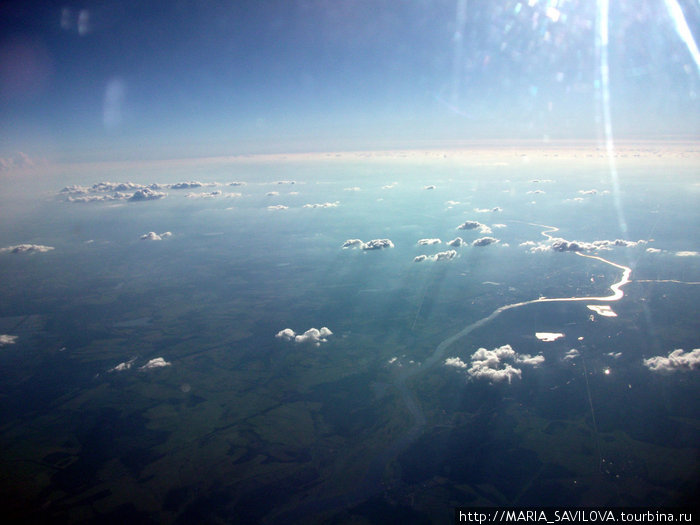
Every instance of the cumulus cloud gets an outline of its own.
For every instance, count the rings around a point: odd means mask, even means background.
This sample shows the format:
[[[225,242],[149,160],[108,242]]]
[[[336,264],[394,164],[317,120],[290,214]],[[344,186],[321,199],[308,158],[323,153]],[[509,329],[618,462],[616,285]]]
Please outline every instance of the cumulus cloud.
[[[392,182],[392,183],[382,186],[382,189],[391,189],[397,186],[398,183],[396,182]]]
[[[449,250],[447,251],[439,252],[433,255],[419,255],[414,258],[414,262],[420,262],[428,260],[432,261],[449,260],[453,259],[458,256],[456,250]]]
[[[303,208],[329,208],[338,207],[340,201],[336,201],[332,203],[330,202],[323,203],[309,204],[305,204],[304,203]]]
[[[481,233],[486,233],[484,234],[492,233],[491,229],[487,226],[477,221],[468,220],[464,222],[464,223],[457,227],[457,229],[464,230],[477,230]]]
[[[189,189],[198,188],[204,186],[204,184],[198,181],[191,181],[187,182],[181,182],[168,185],[170,188],[175,190],[184,189]]]
[[[677,253],[676,251],[676,256],[683,257],[691,257],[700,256],[700,252],[694,251],[678,251]]]
[[[264,194],[267,196],[278,196],[280,193],[277,191],[271,191]]]
[[[153,190],[149,188],[143,188],[145,189],[140,189],[134,192],[132,196],[127,199],[129,201],[134,202],[155,200],[163,198],[167,195],[166,193]]]
[[[343,189],[345,190],[343,191],[351,191],[355,192],[357,191],[361,191],[361,188],[359,187],[348,187]]]
[[[171,366],[171,363],[166,361],[162,357],[158,357],[148,361],[146,364],[140,367],[140,370],[147,370],[164,367]]]
[[[459,205],[460,203],[459,201],[449,200],[444,204],[449,208],[450,208],[456,205]]]
[[[498,212],[502,211],[502,208],[497,206],[489,209],[487,208],[475,208],[474,211],[478,213]]]
[[[463,369],[468,367],[468,365],[458,357],[453,357],[445,359],[444,364],[447,366],[449,366],[457,368],[461,368]]]
[[[595,195],[599,192],[595,189],[590,189],[592,190],[578,190],[578,193],[584,195]]]
[[[688,371],[700,368],[700,348],[686,352],[682,349],[676,349],[669,353],[667,357],[661,356],[656,356],[643,360],[643,364],[652,371],[657,372],[668,373],[676,371]]]
[[[510,383],[514,377],[521,378],[522,370],[516,365],[527,365],[536,367],[546,359],[541,355],[533,356],[526,354],[518,354],[509,344],[491,350],[480,348],[471,356],[471,361],[469,365],[457,357],[447,358],[444,363],[445,365],[467,370],[467,374],[472,378],[479,379],[486,379],[493,383],[506,380]]]
[[[468,244],[460,237],[456,237],[456,238],[448,242],[447,241],[447,245],[455,247],[460,247],[463,245]]]
[[[120,183],[105,181],[96,183],[89,187],[77,185],[67,186],[59,191],[59,195],[63,195],[68,202],[99,202],[104,201],[127,200],[137,201],[142,200],[155,200],[167,195],[156,190],[173,186],[158,184],[144,185],[131,182],[122,182]]]
[[[234,181],[228,183],[228,186],[242,186],[246,185],[246,182],[240,181]]]
[[[494,237],[490,237],[486,236],[488,237],[484,237],[474,240],[472,243],[473,246],[478,247],[486,246],[492,244],[497,243],[500,241]]]
[[[661,251],[660,249],[651,247],[648,247],[646,250],[647,253],[660,253]]]
[[[441,240],[438,238],[428,238],[424,239],[421,239],[417,241],[417,245],[427,245],[440,244]]]
[[[548,242],[536,243],[528,241],[519,245],[529,247],[532,253],[549,251],[562,252],[581,252],[601,250],[609,250],[615,247],[635,247],[644,245],[649,242],[645,240],[631,241],[620,239],[612,240],[597,240],[592,242],[580,241],[571,241],[561,238],[551,238]]]
[[[428,185],[423,187],[424,190],[431,190],[436,189],[436,186],[434,185]]]
[[[343,243],[342,248],[345,249],[349,248],[360,247],[363,243],[363,241],[359,239],[348,239]]]
[[[131,368],[136,360],[136,358],[134,357],[128,361],[120,363],[114,367],[108,370],[110,373],[123,371],[128,370]]]
[[[363,250],[374,250],[388,248],[393,248],[394,246],[393,242],[388,239],[374,239],[366,243],[362,243],[361,248]]]
[[[11,344],[15,344],[18,338],[16,335],[0,334],[0,346],[10,345]]]
[[[0,252],[5,252],[17,254],[21,254],[42,253],[54,250],[54,247],[42,245],[30,244],[20,244],[2,248],[1,247]]]
[[[276,184],[281,185],[285,184],[290,185],[295,185],[297,182],[293,180],[279,180],[281,181],[277,181]]]
[[[554,181],[555,180],[547,179],[535,179],[528,181],[531,183],[553,183]]]
[[[168,231],[160,234],[154,233],[156,232],[151,231],[141,236],[140,239],[144,240],[155,241],[159,241],[165,238],[171,237],[172,233]]]
[[[327,342],[327,337],[333,334],[331,330],[326,327],[322,327],[321,329],[311,328],[302,334],[298,334],[290,328],[284,329],[277,333],[275,337],[283,340],[293,342],[298,344],[303,343],[311,343],[318,347],[322,343]]]
[[[377,239],[371,240],[366,243],[359,239],[348,239],[343,243],[342,247],[343,249],[352,248],[359,248],[363,250],[376,250],[386,248],[393,248],[394,246],[393,242],[388,239]]]
[[[542,190],[538,190],[540,189],[536,190],[531,190],[526,192],[526,194],[542,194],[546,193]]]
[[[288,209],[288,206],[282,205],[272,205],[267,207],[268,210],[284,210]]]

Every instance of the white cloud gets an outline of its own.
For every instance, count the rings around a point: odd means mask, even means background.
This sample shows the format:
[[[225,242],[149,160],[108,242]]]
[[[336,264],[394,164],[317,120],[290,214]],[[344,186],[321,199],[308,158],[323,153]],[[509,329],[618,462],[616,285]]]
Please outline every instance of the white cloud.
[[[474,211],[478,213],[482,213],[499,212],[503,209],[497,206],[498,207],[488,208],[475,208]]]
[[[428,185],[423,187],[424,190],[431,190],[436,189],[436,186],[434,185]]]
[[[492,225],[492,228],[498,228],[496,229],[506,228],[507,226],[506,224],[498,223]]]
[[[509,344],[491,350],[480,348],[472,354],[470,364],[465,363],[458,357],[451,357],[444,360],[444,365],[460,369],[466,369],[467,373],[471,378],[486,379],[493,383],[507,380],[510,384],[513,378],[522,376],[522,370],[514,365],[526,365],[536,367],[546,360],[543,355],[532,356],[528,354],[518,354]]]
[[[553,183],[554,181],[555,180],[547,179],[535,179],[528,181],[531,183]]]
[[[280,193],[277,191],[271,191],[264,194],[267,196],[278,196]]]
[[[164,232],[160,234],[160,235],[152,231],[141,236],[140,239],[145,240],[155,241],[159,241],[165,238],[171,237],[172,233],[168,231],[169,232]]]
[[[50,251],[55,249],[54,247],[42,245],[30,244],[20,244],[2,248],[1,247],[0,252],[7,252],[16,254],[33,253],[41,253]]]
[[[166,193],[153,190],[149,188],[146,188],[138,190],[130,197],[126,200],[134,202],[155,200],[163,198],[167,195]]]
[[[608,352],[610,353],[606,353],[606,355],[615,359],[617,359],[622,356],[622,352]]]
[[[449,200],[445,203],[448,208],[448,209],[452,207],[460,204],[460,202],[459,201]]]
[[[464,222],[464,223],[457,227],[457,229],[464,230],[477,230],[481,233],[487,234],[493,231],[487,226],[477,221],[469,220]]]
[[[136,360],[135,356],[134,358],[130,359],[129,361],[123,362],[108,370],[108,372],[112,373],[113,372],[119,372],[127,370],[129,370],[133,365]]]
[[[228,183],[228,186],[242,186],[246,185],[246,182],[240,181],[234,181]]]
[[[676,349],[669,353],[667,357],[661,356],[656,356],[643,360],[643,364],[651,370],[657,372],[689,371],[700,368],[700,347],[687,352],[681,349]]]
[[[526,192],[526,194],[542,194],[546,193],[542,190],[538,190],[540,189],[536,190],[531,190]]]
[[[595,195],[599,192],[595,189],[590,189],[592,190],[579,190],[578,193],[584,195]]]
[[[284,184],[293,185],[297,184],[297,182],[293,180],[279,180],[281,181],[277,181],[276,184],[280,185]]]
[[[453,259],[458,256],[456,250],[449,250],[447,251],[439,252],[433,255],[419,255],[414,258],[414,262],[420,262],[428,260],[432,261],[449,260]]]
[[[279,210],[284,210],[288,209],[288,207],[284,205],[272,205],[267,207],[268,210],[274,210],[272,211]]]
[[[312,204],[305,204],[304,203],[303,208],[329,208],[338,207],[340,201],[336,201],[332,203],[331,202]]]
[[[536,367],[545,361],[544,355],[538,355],[532,356],[528,354],[521,354],[516,357],[516,362],[520,364],[524,364]]]
[[[171,363],[166,361],[162,357],[158,357],[148,361],[146,364],[141,367],[140,366],[140,370],[147,370],[164,367],[171,366]]]
[[[382,186],[382,189],[391,189],[397,186],[398,183],[396,182],[392,182],[392,183]]]
[[[345,249],[349,248],[360,247],[363,243],[363,241],[359,239],[348,239],[343,243],[342,248]]]
[[[359,248],[363,250],[376,250],[386,248],[393,248],[394,246],[393,242],[388,239],[377,239],[371,240],[365,243],[359,239],[348,239],[343,243],[342,248],[346,249],[349,248]]]
[[[472,242],[472,245],[476,247],[480,247],[485,246],[499,242],[499,240],[493,237],[487,237],[489,236],[485,237],[479,238]]]
[[[546,342],[551,342],[563,337],[565,337],[563,333],[538,332],[537,332],[536,331],[535,336],[540,340]]]
[[[678,251],[677,253],[676,251],[676,256],[683,257],[691,257],[700,256],[700,253],[696,251]]]
[[[168,185],[169,188],[174,190],[183,189],[189,189],[198,188],[204,186],[204,184],[198,181],[189,181],[187,182],[181,182]]]
[[[564,356],[564,360],[572,360],[579,356],[580,352],[576,349],[570,349],[570,350],[566,352]]]
[[[393,248],[394,245],[391,240],[387,239],[375,239],[361,245],[361,249],[366,250],[373,250],[387,248]]]
[[[361,191],[361,188],[359,187],[347,187],[349,188],[344,188],[344,191],[350,191],[354,192]]]
[[[302,334],[296,334],[295,331],[289,328],[284,329],[277,333],[275,337],[288,341],[293,341],[298,344],[307,342],[312,343],[316,346],[320,346],[321,343],[327,342],[327,337],[334,334],[326,327],[322,327],[321,329],[311,328]]]
[[[456,238],[446,243],[447,245],[455,247],[460,247],[463,245],[468,244],[460,237],[456,237]]]
[[[417,245],[427,245],[440,244],[441,240],[438,238],[428,238],[424,239],[421,239],[417,241]]]
[[[18,338],[16,335],[0,334],[0,346],[3,346],[11,344],[15,344]]]
[[[531,253],[552,251],[559,252],[578,252],[602,250],[609,250],[615,247],[635,247],[645,245],[649,242],[645,240],[631,241],[620,239],[612,240],[597,240],[592,242],[580,241],[571,241],[561,238],[551,238],[548,242],[540,243],[536,243],[529,241],[520,244],[520,246],[529,246]]]
[[[468,365],[458,357],[452,357],[445,359],[444,364],[448,366],[449,366],[457,368],[463,368],[463,369],[468,367]]]
[[[660,253],[661,251],[660,249],[651,247],[648,247],[646,250],[647,253]]]

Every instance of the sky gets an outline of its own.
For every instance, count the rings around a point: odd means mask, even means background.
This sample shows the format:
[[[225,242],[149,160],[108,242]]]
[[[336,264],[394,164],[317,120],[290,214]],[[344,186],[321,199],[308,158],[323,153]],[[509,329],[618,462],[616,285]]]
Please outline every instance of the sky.
[[[691,0],[625,0],[613,2],[574,0],[535,0],[487,2],[472,0],[373,1],[315,0],[194,2],[190,1],[153,1],[46,2],[29,0],[3,2],[0,6],[0,157],[23,154],[66,161],[138,159],[422,146],[474,140],[542,139],[600,139],[604,132],[604,100],[609,100],[610,118],[616,138],[697,138],[700,133],[700,65],[694,41],[700,38],[700,4]],[[602,73],[607,63],[610,78]]]

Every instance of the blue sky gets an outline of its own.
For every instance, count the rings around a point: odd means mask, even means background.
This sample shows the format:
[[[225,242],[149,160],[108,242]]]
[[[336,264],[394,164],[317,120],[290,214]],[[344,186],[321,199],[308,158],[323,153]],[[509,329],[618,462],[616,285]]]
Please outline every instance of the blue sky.
[[[0,9],[0,156],[18,151],[70,160],[135,159],[270,152],[409,147],[453,141],[488,139],[597,138],[601,133],[600,48],[595,47],[600,2],[577,0],[469,1],[329,1],[137,2],[108,1],[94,2],[5,2]],[[671,20],[668,1],[660,0],[613,1],[608,15],[611,117],[616,136],[648,139],[698,136],[700,81],[698,65]],[[700,6],[690,0],[679,3],[695,40],[700,34]]]

